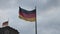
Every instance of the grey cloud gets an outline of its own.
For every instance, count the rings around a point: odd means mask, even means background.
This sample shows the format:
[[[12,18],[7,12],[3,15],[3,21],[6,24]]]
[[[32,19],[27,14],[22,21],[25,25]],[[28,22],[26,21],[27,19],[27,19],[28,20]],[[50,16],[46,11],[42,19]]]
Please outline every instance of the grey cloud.
[[[40,34],[60,34],[59,30],[60,31],[60,18],[59,18],[60,16],[59,15],[60,15],[60,8],[59,7],[55,9],[50,9],[53,10],[52,13],[50,13],[51,12],[50,10],[49,11],[46,11],[46,14],[43,13],[44,15],[41,14],[40,16],[42,16],[42,19],[38,19],[38,33],[40,33]],[[50,12],[49,11],[50,11]],[[49,13],[48,13],[49,12]],[[50,13],[50,14],[49,13]],[[41,20],[41,21],[40,21]]]
[[[0,9],[10,9],[18,7],[18,0],[0,0]]]
[[[39,0],[41,1],[37,1],[37,6],[39,11],[43,10],[41,11],[49,9],[51,7],[56,7],[60,6],[60,2],[59,4],[60,1],[58,0],[45,0],[45,2],[44,4],[44,0]]]

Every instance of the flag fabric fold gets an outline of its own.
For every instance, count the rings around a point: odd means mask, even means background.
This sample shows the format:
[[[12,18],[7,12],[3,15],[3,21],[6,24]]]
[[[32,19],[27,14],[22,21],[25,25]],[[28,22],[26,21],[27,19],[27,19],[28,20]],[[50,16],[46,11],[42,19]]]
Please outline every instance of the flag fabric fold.
[[[29,11],[24,9],[20,7],[19,8],[19,18],[23,19],[27,21],[35,21],[36,17],[36,8],[33,10]]]

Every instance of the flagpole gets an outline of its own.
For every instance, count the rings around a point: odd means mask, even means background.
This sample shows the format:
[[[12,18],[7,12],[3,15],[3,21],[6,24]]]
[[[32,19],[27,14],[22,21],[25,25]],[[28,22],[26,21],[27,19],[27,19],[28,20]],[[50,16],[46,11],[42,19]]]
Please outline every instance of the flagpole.
[[[35,22],[35,34],[37,34],[37,19]]]
[[[37,16],[35,16],[36,17],[35,19],[35,34],[37,34],[37,19],[36,20]],[[35,6],[35,10],[36,10],[36,6]],[[38,15],[36,14],[36,15]],[[36,12],[37,13],[37,12]]]

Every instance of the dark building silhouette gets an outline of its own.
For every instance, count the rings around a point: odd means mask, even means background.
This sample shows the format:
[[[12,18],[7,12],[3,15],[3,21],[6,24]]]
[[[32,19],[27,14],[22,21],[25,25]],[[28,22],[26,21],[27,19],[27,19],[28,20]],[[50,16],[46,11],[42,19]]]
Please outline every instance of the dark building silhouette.
[[[0,34],[3,34],[3,31],[1,27],[0,30]]]
[[[5,27],[1,28],[0,29],[0,34],[18,34],[20,33],[16,30],[8,26]]]
[[[9,26],[8,25],[8,21],[5,22],[1,25],[4,27],[0,28],[0,34],[19,34],[19,32],[15,29]]]

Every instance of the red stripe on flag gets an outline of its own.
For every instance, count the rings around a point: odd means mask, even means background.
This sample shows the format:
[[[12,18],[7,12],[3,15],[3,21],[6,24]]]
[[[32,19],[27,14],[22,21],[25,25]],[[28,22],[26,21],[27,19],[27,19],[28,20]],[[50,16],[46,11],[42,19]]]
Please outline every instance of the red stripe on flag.
[[[32,18],[36,16],[35,13],[31,14],[28,14],[21,12],[19,14],[26,18]]]

